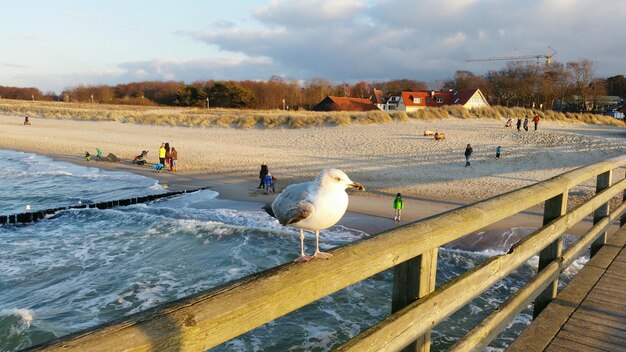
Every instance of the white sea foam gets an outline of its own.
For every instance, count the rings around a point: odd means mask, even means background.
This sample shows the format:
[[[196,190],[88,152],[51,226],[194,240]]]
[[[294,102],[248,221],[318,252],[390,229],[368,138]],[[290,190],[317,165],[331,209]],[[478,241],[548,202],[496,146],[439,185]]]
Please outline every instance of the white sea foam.
[[[25,327],[25,328],[29,328],[34,318],[34,316],[33,311],[29,309],[19,308],[14,308],[12,309],[6,309],[0,310],[0,316],[16,316],[20,318],[22,323]]]

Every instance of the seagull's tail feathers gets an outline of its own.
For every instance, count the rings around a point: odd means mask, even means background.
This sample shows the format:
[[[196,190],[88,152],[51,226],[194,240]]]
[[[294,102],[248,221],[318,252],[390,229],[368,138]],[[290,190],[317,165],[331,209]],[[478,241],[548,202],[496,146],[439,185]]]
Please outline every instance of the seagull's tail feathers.
[[[274,212],[270,203],[266,203],[262,208],[264,210],[271,216],[275,218],[276,218],[276,216]]]

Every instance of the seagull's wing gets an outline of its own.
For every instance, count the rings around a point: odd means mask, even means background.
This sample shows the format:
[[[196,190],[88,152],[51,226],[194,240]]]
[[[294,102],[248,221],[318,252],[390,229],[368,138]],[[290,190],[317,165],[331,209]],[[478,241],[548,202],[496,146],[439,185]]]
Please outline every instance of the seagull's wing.
[[[295,223],[309,217],[315,208],[309,199],[310,194],[309,187],[309,183],[302,183],[288,186],[275,200],[272,204],[271,207],[275,216],[283,226]]]

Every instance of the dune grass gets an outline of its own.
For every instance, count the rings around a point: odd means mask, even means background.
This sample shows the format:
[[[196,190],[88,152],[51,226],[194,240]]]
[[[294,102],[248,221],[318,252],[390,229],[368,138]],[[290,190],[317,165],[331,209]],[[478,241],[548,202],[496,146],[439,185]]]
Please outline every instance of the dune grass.
[[[202,127],[255,128],[307,128],[319,126],[343,126],[351,124],[375,124],[414,120],[433,120],[450,118],[467,119],[478,118],[483,119],[532,118],[536,112],[543,120],[564,121],[602,125],[625,125],[622,121],[607,116],[585,113],[561,113],[548,110],[544,111],[517,107],[511,108],[499,106],[469,110],[457,105],[421,109],[413,112],[398,111],[394,112],[373,111],[361,112],[338,111],[332,112],[227,109],[213,109],[96,104],[55,102],[37,102],[1,99],[0,104],[0,114],[22,116],[29,115],[43,118],[100,121],[117,121],[123,123],[128,123],[173,126]]]

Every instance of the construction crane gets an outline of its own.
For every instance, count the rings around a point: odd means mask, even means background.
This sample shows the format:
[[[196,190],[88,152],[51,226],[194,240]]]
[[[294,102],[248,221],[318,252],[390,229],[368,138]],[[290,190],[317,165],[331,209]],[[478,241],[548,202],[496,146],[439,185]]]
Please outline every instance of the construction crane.
[[[492,61],[510,61],[523,60],[536,59],[538,60],[544,58],[546,59],[546,66],[548,69],[551,62],[551,58],[557,53],[553,48],[549,47],[547,48],[552,51],[552,53],[542,54],[523,55],[519,55],[500,57],[491,57],[487,58],[475,59],[466,60],[466,62]],[[517,49],[514,50],[517,52]]]

